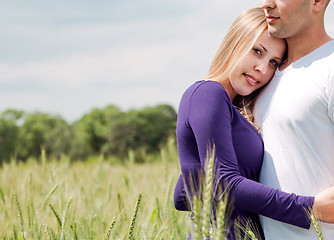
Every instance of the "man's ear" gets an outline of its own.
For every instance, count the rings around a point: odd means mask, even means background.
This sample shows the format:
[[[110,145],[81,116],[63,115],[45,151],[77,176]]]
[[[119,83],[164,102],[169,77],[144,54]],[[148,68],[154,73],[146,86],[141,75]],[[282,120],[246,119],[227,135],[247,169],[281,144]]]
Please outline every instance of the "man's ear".
[[[322,11],[326,8],[327,0],[312,0],[312,5],[313,3],[312,7],[313,11],[317,13]]]

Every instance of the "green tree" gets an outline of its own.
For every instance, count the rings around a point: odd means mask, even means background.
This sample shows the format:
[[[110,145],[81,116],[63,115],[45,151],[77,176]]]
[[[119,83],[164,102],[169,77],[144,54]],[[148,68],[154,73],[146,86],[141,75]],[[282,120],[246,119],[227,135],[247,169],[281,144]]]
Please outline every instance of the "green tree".
[[[107,142],[109,129],[114,125],[118,118],[123,114],[117,106],[110,105],[102,109],[94,108],[90,113],[86,114],[78,121],[73,124],[73,127],[75,135],[73,143],[73,147],[71,152],[71,156],[76,159],[86,157],[91,154],[98,154],[102,153],[103,145]]]
[[[128,155],[129,150],[133,150],[138,156],[142,152],[146,152],[150,153],[158,151],[161,145],[171,134],[175,134],[176,114],[175,110],[170,105],[160,105],[153,107],[148,107],[138,111],[134,110],[131,110],[125,113],[121,114],[119,118],[115,119],[113,124],[109,125],[107,139],[102,149],[105,154],[115,154],[121,157],[124,157]]]
[[[1,113],[0,118],[0,164],[4,161],[9,161],[11,157],[15,156],[16,152],[17,142],[18,144],[19,130],[18,123],[22,118],[25,112],[17,110],[10,109]]]
[[[18,149],[18,156],[24,160],[30,157],[39,158],[42,144],[44,146],[48,154],[54,157],[58,157],[62,154],[68,154],[70,150],[71,140],[72,137],[70,127],[59,115],[51,116],[45,113],[36,112],[34,113],[30,113],[25,115],[24,122],[20,128],[19,136]]]
[[[8,109],[1,113],[1,118],[4,119],[11,121],[17,124],[19,124],[19,121],[24,117],[25,113],[23,111],[19,110],[12,109]]]
[[[0,121],[0,164],[4,161],[9,161],[11,157],[15,155],[18,138],[19,129],[13,121],[1,118]]]
[[[61,118],[57,118],[59,117],[53,119],[54,123],[51,125],[55,126],[50,130],[47,133],[45,137],[45,147],[47,152],[51,157],[55,158],[59,158],[62,156],[60,155],[65,155],[69,156],[72,148],[72,141],[74,134],[72,129],[70,125]]]
[[[85,115],[77,122],[73,124],[75,133],[75,137],[71,156],[75,158],[81,158],[93,154],[114,155],[123,158],[128,156],[129,150],[133,150],[137,156],[144,152],[151,153],[159,150],[160,146],[171,134],[175,134],[176,112],[170,105],[160,105],[153,107],[149,107],[139,110],[130,110],[127,112],[123,112],[117,107],[111,105],[101,109],[94,109],[89,113]]]
[[[141,120],[142,118],[142,125],[143,125],[138,133],[138,137],[140,142],[144,143],[147,147],[150,152],[160,150],[160,144],[164,142],[171,134],[175,134],[176,121],[177,115],[175,111],[171,106],[167,105],[157,105],[159,106],[145,108],[139,111],[138,115]]]

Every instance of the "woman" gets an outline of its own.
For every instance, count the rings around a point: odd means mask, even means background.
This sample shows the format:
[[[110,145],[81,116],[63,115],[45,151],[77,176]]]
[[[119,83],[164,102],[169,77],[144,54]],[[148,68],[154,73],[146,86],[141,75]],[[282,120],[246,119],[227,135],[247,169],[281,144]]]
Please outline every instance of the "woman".
[[[205,174],[205,160],[207,156],[208,146],[215,144],[215,174],[213,188],[214,204],[222,198],[222,194],[228,187],[230,199],[233,199],[231,216],[228,220],[228,239],[234,239],[233,221],[240,220],[251,221],[262,232],[257,213],[261,214],[283,222],[309,229],[310,221],[305,209],[317,208],[317,204],[322,205],[323,196],[301,196],[285,193],[258,183],[258,179],[263,157],[263,143],[253,123],[252,109],[254,100],[258,91],[270,80],[278,66],[282,63],[286,49],[286,44],[284,40],[271,37],[267,32],[267,25],[264,13],[261,8],[254,8],[243,13],[234,21],[211,64],[208,76],[204,80],[196,82],[185,91],[180,103],[177,122],[177,143],[181,169],[182,173],[175,188],[174,197],[174,205],[179,210],[191,210],[192,196],[198,193],[202,175]],[[186,204],[189,198],[190,205]]]

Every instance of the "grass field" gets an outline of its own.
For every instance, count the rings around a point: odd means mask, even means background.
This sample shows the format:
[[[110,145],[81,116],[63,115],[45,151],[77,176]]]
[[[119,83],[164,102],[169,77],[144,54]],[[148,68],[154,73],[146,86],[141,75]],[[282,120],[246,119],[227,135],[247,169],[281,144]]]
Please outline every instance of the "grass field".
[[[50,161],[43,157],[39,162],[32,160],[25,163],[18,163],[14,161],[4,164],[0,169],[0,239],[185,239],[190,229],[189,213],[179,212],[173,208],[173,190],[179,174],[179,167],[173,151],[163,151],[158,160],[140,165],[129,162],[123,165],[117,164],[110,164],[109,160],[97,159],[86,162],[76,162],[72,163],[66,158],[56,161]]]
[[[66,157],[60,160],[48,160],[42,152],[40,160],[30,160],[24,163],[13,160],[8,163],[4,163],[0,169],[0,239],[109,239],[186,239],[191,227],[190,213],[175,211],[173,204],[173,190],[179,174],[179,167],[175,147],[171,144],[161,150],[161,154],[156,156],[148,156],[148,162],[144,164],[134,164],[135,155],[130,154],[125,164],[117,164],[111,159],[96,158],[85,162],[72,162]],[[220,211],[223,215],[218,217],[217,225],[210,228],[210,207],[212,174],[207,174],[204,187],[203,205],[195,204],[194,214],[195,232],[196,239],[203,239],[209,235],[216,239],[223,239],[224,220],[224,210]],[[258,240],[250,229],[243,229],[248,235],[247,239]],[[323,239],[320,229],[317,229],[317,221],[312,219],[318,235],[318,240]],[[209,162],[214,163],[210,157]]]

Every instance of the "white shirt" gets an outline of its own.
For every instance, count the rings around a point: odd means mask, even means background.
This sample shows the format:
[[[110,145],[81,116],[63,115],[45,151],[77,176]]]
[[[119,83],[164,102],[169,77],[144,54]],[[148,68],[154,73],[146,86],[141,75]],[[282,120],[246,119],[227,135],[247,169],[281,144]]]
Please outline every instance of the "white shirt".
[[[256,123],[260,128],[264,143],[265,151],[264,160],[260,176],[260,183],[291,193],[308,196],[314,196],[328,187],[334,185],[334,39],[295,62],[282,71],[277,70],[272,80],[261,93],[256,102],[254,113]],[[318,239],[313,227],[307,230],[260,216],[261,221],[265,234],[266,240],[299,240]],[[334,239],[334,224],[323,223],[319,224],[326,240]]]

